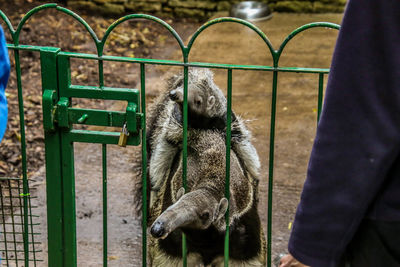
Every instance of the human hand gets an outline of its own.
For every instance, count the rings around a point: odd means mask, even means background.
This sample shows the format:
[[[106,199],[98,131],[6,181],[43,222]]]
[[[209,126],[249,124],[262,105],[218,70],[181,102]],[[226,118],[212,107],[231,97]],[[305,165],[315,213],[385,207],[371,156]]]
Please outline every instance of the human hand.
[[[308,266],[303,264],[296,260],[291,254],[288,254],[284,256],[280,259],[280,262],[279,267],[310,267]]]

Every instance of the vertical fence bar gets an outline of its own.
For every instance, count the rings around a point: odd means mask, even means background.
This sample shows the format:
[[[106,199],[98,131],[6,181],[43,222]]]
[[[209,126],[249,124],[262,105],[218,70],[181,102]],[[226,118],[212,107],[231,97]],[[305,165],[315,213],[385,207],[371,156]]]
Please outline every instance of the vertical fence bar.
[[[74,153],[73,141],[69,137],[70,128],[62,128],[60,131],[62,167],[62,171],[63,209],[63,255],[64,267],[77,267],[77,255],[76,232],[76,212],[75,189]],[[57,58],[58,78],[59,86],[59,97],[66,97],[69,86],[71,82],[70,67],[70,57],[58,55]]]
[[[5,255],[6,265],[9,266],[10,266],[9,262],[8,247],[7,238],[7,234],[5,220],[5,213],[3,197],[3,187],[0,181],[0,200],[2,216],[3,226],[3,230],[5,253],[6,257]]]
[[[71,140],[66,136],[61,139],[61,151],[63,163],[62,173],[63,181],[63,213],[64,223],[63,227],[64,247],[64,267],[76,267],[77,265],[76,231],[76,214],[75,191],[74,159],[74,153],[73,144]],[[62,130],[66,132],[62,135],[67,135],[67,130]]]
[[[277,70],[274,70],[273,77],[271,107],[270,133],[270,138],[269,161],[269,166],[268,189],[268,202],[267,225],[267,267],[271,267],[272,245],[272,204],[273,182],[274,158],[274,146],[275,130],[276,108],[277,88],[277,84],[278,74]]]
[[[103,267],[107,267],[108,263],[108,256],[107,258],[108,253],[107,238],[108,240],[107,225],[107,153],[106,144],[102,144],[102,154],[103,176],[103,182],[102,180],[103,188],[103,224]],[[99,87],[102,88],[104,87],[104,75],[103,64],[104,64],[102,59],[99,59],[98,62]],[[101,57],[103,52],[98,50],[98,56]]]
[[[317,117],[317,121],[318,123],[320,119],[321,109],[322,111],[323,97],[323,91],[324,79],[324,75],[323,73],[319,73],[319,78],[318,95],[318,104]]]
[[[30,194],[28,198],[29,210],[30,225],[31,237],[31,241],[32,247],[33,259],[34,267],[38,266],[37,265],[36,252],[35,248],[34,233],[33,228],[32,209],[31,202],[31,198]]]
[[[52,215],[47,217],[48,252],[48,266],[63,266],[63,228],[62,205],[63,192],[62,189],[62,167],[60,135],[59,131],[55,131],[45,130],[44,135],[45,148],[46,174],[46,185],[47,213]],[[59,48],[43,48],[40,50],[41,66],[42,90],[54,90],[58,95],[57,55],[60,50]],[[46,110],[43,110],[43,117],[49,115]]]
[[[145,66],[142,62],[140,65],[141,85],[141,107],[144,119],[143,118],[142,133],[142,266],[145,267],[147,266],[147,160],[146,127],[146,110],[145,87]]]
[[[27,198],[29,193],[27,175],[26,151],[25,128],[24,110],[23,101],[22,85],[21,76],[21,69],[19,57],[19,50],[15,50],[14,53],[16,73],[17,80],[18,98],[19,111],[20,123],[21,147],[22,176],[23,180],[23,184],[24,220],[24,228],[23,232],[24,232],[23,236],[24,248],[25,267],[29,267],[29,258],[28,229],[28,202]]]
[[[108,226],[107,219],[107,167],[107,148],[106,144],[102,144],[102,169],[103,173],[102,180],[102,194],[103,200],[102,198],[103,204],[103,267],[107,267],[108,263],[108,245],[107,247],[108,241],[108,235],[107,228],[108,230],[107,224]]]
[[[187,191],[187,140],[188,118],[188,102],[187,104],[188,96],[188,68],[186,65],[184,68],[184,92],[183,115],[183,147],[182,172],[183,186],[185,190],[186,193]],[[186,235],[182,233],[182,249],[183,267],[187,267],[187,250]]]
[[[16,241],[16,237],[15,233],[16,233],[15,227],[14,212],[14,208],[12,195],[11,182],[10,180],[7,180],[8,184],[9,197],[10,205],[10,214],[12,226],[12,232],[14,247],[15,255],[15,259],[16,267],[18,267],[18,255]],[[23,224],[23,219],[22,214],[20,214],[21,218],[21,231],[23,234],[23,228],[22,230]],[[5,234],[7,234],[6,231]]]
[[[104,77],[103,64],[103,60],[101,59],[100,58],[98,62],[99,78],[99,87],[102,88],[104,87]]]
[[[21,198],[23,195],[23,193],[21,191],[21,185],[20,180],[17,180],[17,188],[16,188],[18,191],[18,200],[19,204],[17,207],[19,208],[20,222],[19,226],[21,227],[21,232],[24,232],[22,228],[22,227],[24,224],[24,220],[23,213],[24,215],[23,204]],[[29,248],[29,232],[28,234],[28,250]],[[32,220],[31,221],[31,230],[32,228]],[[34,260],[34,264],[36,267],[36,263]],[[30,215],[30,219],[32,219],[32,215],[31,217]],[[31,235],[33,232],[34,231],[31,231]],[[29,205],[29,209],[30,211],[30,207]],[[30,197],[29,200],[30,202]],[[32,236],[33,238],[33,235]],[[35,258],[35,255],[34,256]]]
[[[232,103],[232,69],[228,69],[227,90],[227,115],[226,138],[226,168],[225,191],[225,197],[227,198],[229,204],[230,195],[230,162],[231,140],[231,135]],[[229,227],[230,223],[229,216],[229,205],[225,215],[226,227],[225,233],[224,248],[224,266],[227,267],[229,266]]]
[[[16,180],[17,184],[17,188],[16,189],[18,192],[18,197],[17,201],[19,202],[16,208],[19,208],[19,211],[20,223],[18,228],[18,223],[17,226],[17,231],[20,230],[21,233],[24,233],[23,227],[24,225],[24,218],[23,213],[24,215],[23,204],[21,198],[23,193],[21,193],[21,189],[20,188],[21,184],[20,183],[20,179]],[[16,242],[15,238],[14,241],[15,242]],[[15,246],[18,247],[18,246],[19,245]],[[10,193],[12,192],[11,190]],[[20,229],[18,229],[19,227]],[[11,187],[11,184],[10,185]],[[16,253],[17,255],[17,252]]]

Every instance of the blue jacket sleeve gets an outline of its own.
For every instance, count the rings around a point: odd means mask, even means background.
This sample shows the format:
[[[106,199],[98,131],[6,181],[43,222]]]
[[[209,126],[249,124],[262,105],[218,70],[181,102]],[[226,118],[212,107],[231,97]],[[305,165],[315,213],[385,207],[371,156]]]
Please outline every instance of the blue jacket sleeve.
[[[355,233],[360,223],[367,215],[371,207],[387,181],[388,174],[398,160],[400,144],[400,1],[396,0],[350,0],[346,9],[333,58],[323,110],[310,158],[307,176],[293,226],[289,244],[289,252],[300,261],[314,267],[335,267]]]
[[[5,89],[7,85],[8,80],[10,71],[10,65],[8,53],[4,34],[3,30],[0,25],[0,142],[2,139],[6,128],[8,115],[7,102],[5,94]]]

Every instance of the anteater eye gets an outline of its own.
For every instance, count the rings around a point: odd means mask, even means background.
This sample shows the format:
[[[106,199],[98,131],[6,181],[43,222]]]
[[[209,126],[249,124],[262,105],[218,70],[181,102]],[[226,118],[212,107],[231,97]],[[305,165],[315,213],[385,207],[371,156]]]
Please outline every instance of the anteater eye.
[[[206,211],[204,212],[200,215],[200,219],[203,220],[208,220],[209,218],[209,213],[210,212]]]

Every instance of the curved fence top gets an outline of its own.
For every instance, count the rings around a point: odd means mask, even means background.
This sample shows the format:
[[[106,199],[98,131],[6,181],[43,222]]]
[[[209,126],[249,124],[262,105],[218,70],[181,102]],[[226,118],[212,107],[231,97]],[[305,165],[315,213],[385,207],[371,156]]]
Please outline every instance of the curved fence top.
[[[45,4],[34,8],[28,12],[26,14],[21,20],[15,31],[8,17],[0,9],[0,17],[5,23],[11,35],[14,46],[19,46],[19,41],[21,29],[29,18],[43,10],[52,8],[72,17],[82,25],[83,25],[91,37],[97,48],[97,56],[102,58],[105,44],[112,31],[119,25],[128,20],[143,19],[157,23],[167,30],[174,38],[177,42],[181,50],[183,61],[183,63],[188,63],[188,57],[194,43],[198,37],[203,31],[213,25],[223,23],[237,23],[249,28],[253,31],[263,40],[272,56],[275,69],[278,65],[280,57],[289,41],[294,38],[297,34],[309,29],[318,27],[339,30],[340,26],[337,24],[326,22],[318,22],[306,24],[292,31],[284,40],[278,49],[274,49],[270,41],[262,30],[253,24],[245,20],[227,17],[213,19],[200,26],[190,39],[187,45],[185,45],[181,37],[168,23],[161,19],[154,16],[142,14],[131,14],[123,17],[117,20],[108,27],[102,39],[99,39],[95,32],[85,20],[74,12],[66,8],[59,6],[56,4]]]
[[[337,24],[328,22],[316,22],[307,24],[301,26],[290,33],[285,39],[280,46],[278,50],[276,50],[277,57],[278,61],[282,53],[288,42],[295,37],[295,36],[304,31],[313,28],[318,28],[316,27],[323,28],[334,29],[339,30],[340,28],[341,27]]]
[[[230,22],[233,23],[238,23],[243,25],[251,29],[252,30],[259,35],[267,46],[273,57],[274,53],[275,52],[271,43],[265,34],[258,27],[251,23],[245,20],[240,19],[238,18],[224,17],[222,18],[217,18],[207,22],[200,27],[195,33],[189,41],[187,48],[187,54],[188,56],[190,52],[193,45],[193,44],[199,35],[206,29],[215,24]]]
[[[185,50],[185,46],[181,38],[177,32],[167,23],[161,19],[158,18],[154,16],[142,14],[132,14],[123,17],[117,20],[109,26],[104,35],[100,43],[101,45],[101,50],[102,50],[104,46],[107,39],[112,31],[120,24],[124,22],[129,20],[140,19],[144,19],[155,22],[162,26],[163,27],[168,30],[178,43],[180,48],[183,54]]]

